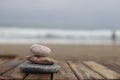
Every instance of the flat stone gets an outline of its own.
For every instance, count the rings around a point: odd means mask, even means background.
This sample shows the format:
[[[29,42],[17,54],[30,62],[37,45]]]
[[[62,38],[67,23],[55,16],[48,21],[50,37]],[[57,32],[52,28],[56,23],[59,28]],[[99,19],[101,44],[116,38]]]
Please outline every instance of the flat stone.
[[[57,61],[54,60],[54,59],[47,57],[40,57],[32,55],[28,56],[27,55],[26,59],[31,62],[34,63],[38,64],[42,64],[51,65],[57,62]]]
[[[61,67],[57,64],[49,65],[44,65],[36,64],[29,62],[25,62],[20,65],[19,66],[19,67],[22,72],[29,73],[54,73],[59,71]]]
[[[41,45],[37,44],[33,44],[30,49],[33,54],[37,56],[46,57],[50,55],[51,51],[51,49],[46,46]]]

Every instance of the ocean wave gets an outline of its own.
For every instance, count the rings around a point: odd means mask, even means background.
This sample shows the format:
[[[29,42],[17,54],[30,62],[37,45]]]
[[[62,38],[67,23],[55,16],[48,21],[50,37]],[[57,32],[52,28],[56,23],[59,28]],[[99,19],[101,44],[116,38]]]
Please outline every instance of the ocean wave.
[[[0,42],[47,42],[51,43],[58,42],[66,42],[73,43],[77,42],[75,43],[81,43],[79,42],[84,43],[82,42],[86,43],[89,42],[94,43],[107,42],[111,42],[112,38],[113,32],[112,30],[75,30],[59,29],[48,29],[36,28],[32,27],[34,28],[29,28],[7,27],[3,28],[5,27],[0,27]],[[116,40],[120,41],[120,30],[116,30],[114,33],[115,37],[116,35]]]

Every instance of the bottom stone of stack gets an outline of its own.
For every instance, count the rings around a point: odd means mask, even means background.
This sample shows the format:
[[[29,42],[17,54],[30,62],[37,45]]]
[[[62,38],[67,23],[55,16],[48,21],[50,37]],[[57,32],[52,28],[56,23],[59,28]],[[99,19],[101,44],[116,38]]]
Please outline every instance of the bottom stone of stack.
[[[19,67],[22,72],[29,73],[54,73],[59,71],[60,67],[58,64],[48,65],[36,64],[29,62],[25,62],[20,65],[19,66]]]

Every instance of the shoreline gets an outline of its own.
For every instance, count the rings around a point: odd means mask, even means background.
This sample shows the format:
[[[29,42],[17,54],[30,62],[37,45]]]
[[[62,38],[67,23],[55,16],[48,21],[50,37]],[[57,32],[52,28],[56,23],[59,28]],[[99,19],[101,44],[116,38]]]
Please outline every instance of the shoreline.
[[[92,43],[68,43],[56,42],[51,43],[53,42],[50,43],[48,42],[49,43],[41,42],[42,43],[38,42],[0,42],[1,45],[26,45],[37,44],[50,45],[83,45],[90,46],[88,45],[92,46],[91,45],[99,46],[102,45],[100,46],[113,45],[118,45],[119,47],[120,43],[116,42],[112,41],[114,42],[107,43],[103,42],[99,43],[90,42]]]

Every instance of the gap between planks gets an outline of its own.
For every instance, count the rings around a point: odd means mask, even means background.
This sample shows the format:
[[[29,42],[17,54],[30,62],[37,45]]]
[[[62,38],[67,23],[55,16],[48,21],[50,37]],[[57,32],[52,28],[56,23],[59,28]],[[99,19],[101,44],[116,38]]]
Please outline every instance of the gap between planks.
[[[60,62],[58,63],[61,67],[60,71],[58,73],[54,73],[54,80],[77,80],[77,78],[70,68],[68,64],[65,62]]]
[[[79,62],[80,63],[76,62],[68,61],[68,63],[70,67],[78,79],[79,80],[94,80],[92,79],[97,80],[104,80],[104,78],[100,75],[95,72],[87,67],[83,64]]]
[[[22,60],[20,58],[16,58],[8,62],[3,63],[5,64],[0,65],[0,72],[1,76],[0,74],[0,79],[4,79],[7,80],[12,78],[12,76],[11,75],[14,70],[15,67],[21,63],[22,63]]]
[[[27,80],[31,79],[38,80],[36,79],[43,80],[77,80],[76,76],[75,76],[67,64],[68,63],[62,62],[57,63],[61,66],[61,68],[59,72],[52,74],[30,74],[24,79]],[[52,77],[53,75],[53,79]]]
[[[96,72],[103,76],[104,76],[105,79],[111,80],[112,78],[112,80],[116,79],[120,79],[120,74],[114,71],[103,65],[93,61],[84,61],[83,63]]]
[[[54,73],[54,76],[53,76],[54,80],[77,80],[78,77],[78,80],[85,79],[91,80],[95,79],[99,80],[98,79],[102,80],[106,79],[110,80],[113,79],[111,80],[115,79],[120,80],[120,74],[115,71],[112,70],[109,66],[109,65],[114,65],[110,63],[109,64],[108,66],[106,66],[93,61],[83,61],[83,65],[82,63],[74,63],[70,61],[68,61],[68,64],[64,62],[59,62],[59,64],[61,67],[60,71],[58,73]],[[16,77],[16,79],[23,79],[28,80],[28,79],[32,80],[30,79],[38,80],[36,79],[43,80],[51,80],[51,76],[53,75],[50,74],[33,74],[25,75],[19,71],[19,67],[15,67],[21,63],[21,58],[19,62],[19,58],[17,63],[17,59],[7,62],[3,63],[2,65],[0,64],[1,65],[0,68],[1,69],[0,72],[2,72],[2,75],[1,80],[2,78],[7,79],[11,79],[13,78],[9,77],[11,74],[12,72],[12,76]],[[119,63],[115,62],[118,65],[120,65]],[[1,68],[4,67],[4,69]],[[2,70],[4,71],[1,71]],[[5,77],[6,76],[8,77]]]
[[[111,69],[112,70],[116,71],[116,72],[120,73],[120,65],[116,63],[119,63],[115,61],[112,61],[108,60],[110,61],[107,60],[105,61],[97,61],[97,63],[99,63]]]

